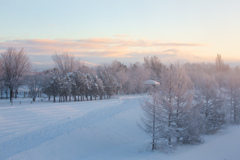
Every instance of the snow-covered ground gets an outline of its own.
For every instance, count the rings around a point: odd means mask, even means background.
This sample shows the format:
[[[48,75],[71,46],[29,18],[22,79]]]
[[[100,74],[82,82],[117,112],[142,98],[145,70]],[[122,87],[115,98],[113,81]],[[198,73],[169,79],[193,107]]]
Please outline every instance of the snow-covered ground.
[[[0,159],[23,160],[23,159],[36,160],[49,159],[53,160],[66,159],[77,160],[81,159],[92,160],[97,160],[101,159],[106,160],[142,160],[146,159],[157,160],[161,159],[170,160],[240,160],[240,154],[239,150],[240,146],[240,126],[233,126],[215,135],[205,136],[203,144],[197,145],[180,146],[174,151],[167,154],[156,152],[152,152],[146,151],[150,141],[150,137],[143,132],[136,124],[140,121],[141,113],[140,102],[143,96],[120,96],[109,100],[59,103],[47,102],[42,102],[30,103],[30,100],[19,99],[14,101],[13,106],[6,100],[0,100]]]

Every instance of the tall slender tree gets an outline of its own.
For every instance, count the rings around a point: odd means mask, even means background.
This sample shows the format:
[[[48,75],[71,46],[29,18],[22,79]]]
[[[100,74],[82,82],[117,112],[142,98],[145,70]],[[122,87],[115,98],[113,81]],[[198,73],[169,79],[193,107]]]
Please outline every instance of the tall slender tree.
[[[157,104],[157,102],[156,98],[157,98],[156,94],[152,93],[155,94],[151,96],[150,99],[151,100],[144,99],[144,100],[141,106],[142,106],[143,114],[142,119],[141,117],[142,124],[139,124],[140,128],[144,130],[146,133],[150,134],[151,138],[152,138],[151,141],[152,141],[151,144],[152,145],[151,149],[153,150],[157,150],[157,142],[159,139],[159,134],[161,131],[161,123],[159,123],[161,113]]]

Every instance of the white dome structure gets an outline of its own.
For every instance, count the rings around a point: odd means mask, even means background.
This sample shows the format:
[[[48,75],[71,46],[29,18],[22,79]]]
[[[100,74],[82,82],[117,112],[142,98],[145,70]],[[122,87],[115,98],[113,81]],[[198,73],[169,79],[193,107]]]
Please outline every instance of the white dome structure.
[[[156,81],[152,80],[147,80],[142,84],[149,85],[160,85],[160,83]]]

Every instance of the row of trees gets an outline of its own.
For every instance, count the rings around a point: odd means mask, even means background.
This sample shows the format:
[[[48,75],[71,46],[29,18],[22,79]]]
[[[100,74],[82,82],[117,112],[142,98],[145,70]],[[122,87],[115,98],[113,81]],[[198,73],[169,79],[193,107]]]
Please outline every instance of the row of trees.
[[[99,97],[100,101],[104,96],[105,99],[105,94],[109,99],[113,94],[117,93],[120,88],[120,86],[116,80],[115,77],[105,71],[100,73],[99,72],[99,76],[91,74],[85,74],[79,71],[75,71],[70,73],[66,75],[65,74],[61,74],[60,75],[59,70],[54,69],[56,70],[50,71],[49,70],[42,85],[42,92],[48,95],[48,96],[50,100],[50,96],[53,96],[53,100],[55,103],[57,95],[59,98],[59,102],[71,100],[72,96],[74,99],[74,101],[79,101],[79,100],[83,101],[85,96],[87,100],[95,98]]]
[[[142,123],[140,124],[141,128],[151,135],[152,139],[152,150],[158,150],[163,146],[171,147],[177,144],[182,143],[182,144],[197,143],[201,142],[201,135],[206,134],[213,134],[223,127],[226,124],[232,123],[236,124],[240,122],[240,70],[237,68],[234,69],[224,64],[220,56],[218,54],[216,61],[216,65],[211,64],[190,64],[180,65],[179,63],[165,68],[161,73],[161,77],[160,86],[151,92],[150,99],[145,100],[142,105],[143,112]],[[220,61],[222,65],[218,65]]]

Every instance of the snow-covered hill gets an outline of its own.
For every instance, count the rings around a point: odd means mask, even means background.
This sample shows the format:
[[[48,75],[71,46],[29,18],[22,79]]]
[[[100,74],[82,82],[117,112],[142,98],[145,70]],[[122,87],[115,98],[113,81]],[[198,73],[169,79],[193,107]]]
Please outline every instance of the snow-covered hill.
[[[240,126],[234,126],[222,131],[216,135],[208,136],[203,137],[205,140],[203,144],[197,145],[181,146],[171,153],[167,154],[145,151],[149,145],[150,139],[136,124],[140,121],[141,113],[140,103],[142,96],[121,96],[109,100],[80,102],[57,103],[47,102],[37,102],[32,104],[28,101],[16,102],[11,106],[6,100],[0,100],[0,159],[10,159],[15,160],[32,159],[36,160],[49,159],[79,159],[96,160],[101,159],[118,160],[127,159],[132,160],[143,159],[186,160],[238,160],[240,157],[239,147],[240,149]]]

